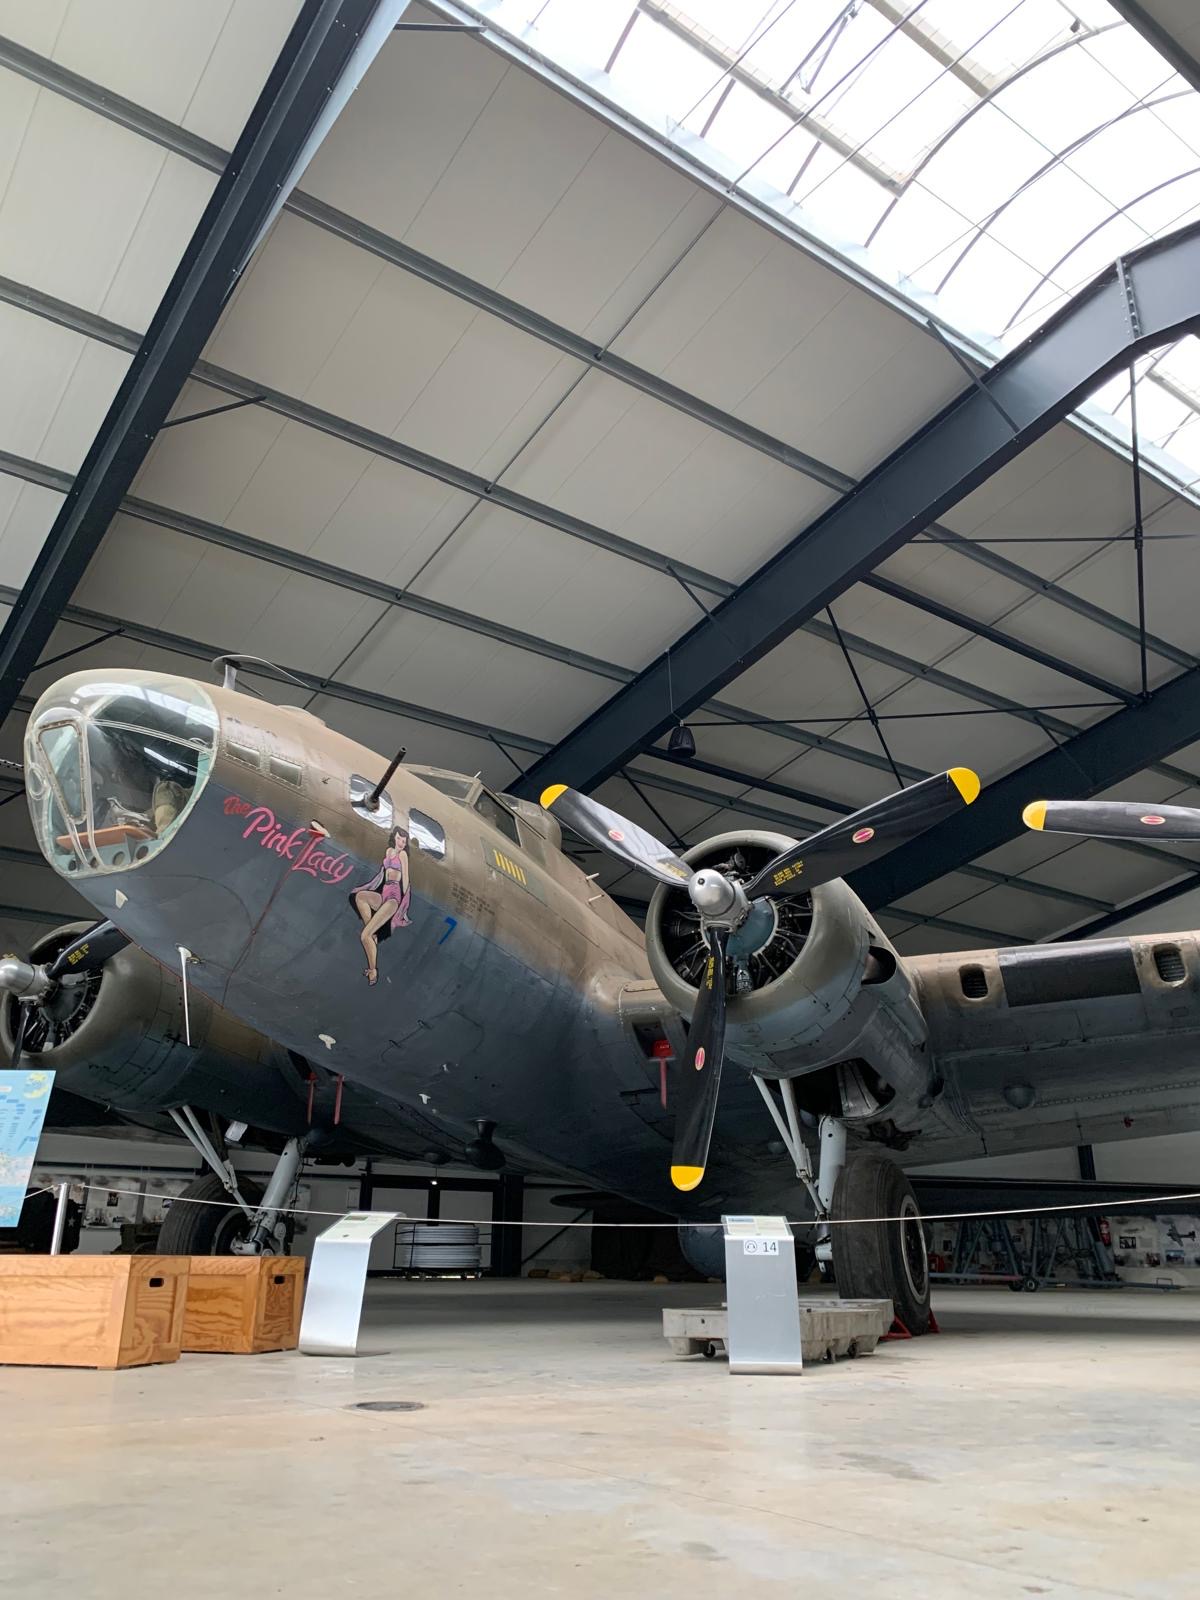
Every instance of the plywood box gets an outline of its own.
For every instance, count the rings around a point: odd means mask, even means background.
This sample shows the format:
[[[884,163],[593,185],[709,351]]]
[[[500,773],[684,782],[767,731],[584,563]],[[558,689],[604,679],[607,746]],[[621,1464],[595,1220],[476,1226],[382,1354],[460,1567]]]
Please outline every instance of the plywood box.
[[[182,1345],[184,1351],[246,1354],[297,1348],[303,1297],[304,1265],[303,1258],[270,1256],[256,1257],[191,1257]]]
[[[188,1256],[47,1256],[26,1254],[0,1257],[0,1364],[95,1367],[107,1369],[177,1361],[180,1354],[189,1262]]]

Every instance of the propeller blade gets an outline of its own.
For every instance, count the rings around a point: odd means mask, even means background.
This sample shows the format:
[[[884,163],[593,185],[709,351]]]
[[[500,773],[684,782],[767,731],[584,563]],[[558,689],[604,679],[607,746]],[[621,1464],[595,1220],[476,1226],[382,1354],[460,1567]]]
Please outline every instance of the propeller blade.
[[[1105,838],[1139,839],[1155,842],[1200,840],[1200,810],[1186,807],[1133,802],[1037,801],[1025,807],[1023,817],[1026,826],[1034,830]]]
[[[633,868],[641,870],[661,883],[676,885],[687,882],[692,877],[692,869],[647,831],[592,799],[564,785],[553,785],[540,795],[540,805],[584,839]]]
[[[677,1108],[670,1179],[676,1188],[687,1192],[696,1188],[704,1175],[715,1116],[723,1061],[726,1018],[726,947],[730,930],[712,926],[707,932],[709,955],[688,1037],[688,1053],[676,1077]]]
[[[85,974],[97,971],[112,957],[132,941],[109,920],[103,920],[79,936],[64,948],[46,970],[47,977],[56,981],[70,974]]]
[[[750,900],[760,897],[781,898],[801,894],[853,871],[919,835],[974,801],[980,790],[979,778],[968,768],[954,768],[877,801],[807,838],[776,857],[744,889]]]
[[[9,1067],[14,1070],[19,1067],[23,1050],[23,1046],[27,1023],[32,1006],[28,1003],[20,1003],[18,1007],[18,1019],[14,1035],[12,1056]]]

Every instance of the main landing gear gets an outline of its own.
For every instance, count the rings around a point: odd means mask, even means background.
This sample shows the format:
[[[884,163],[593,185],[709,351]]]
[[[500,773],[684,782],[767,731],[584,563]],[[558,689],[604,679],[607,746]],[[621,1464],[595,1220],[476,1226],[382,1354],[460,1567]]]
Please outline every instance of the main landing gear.
[[[183,1106],[168,1113],[211,1170],[192,1181],[172,1205],[160,1229],[157,1244],[158,1253],[197,1255],[245,1255],[286,1254],[292,1231],[287,1208],[298,1181],[307,1139],[290,1138],[280,1153],[265,1191],[237,1174],[228,1158],[221,1155],[192,1107]],[[229,1137],[244,1132],[243,1126],[233,1125]]]
[[[924,1229],[910,1182],[894,1161],[876,1150],[847,1153],[845,1125],[837,1118],[822,1117],[819,1127],[819,1165],[814,1179],[810,1154],[800,1134],[800,1121],[791,1080],[779,1080],[782,1109],[767,1081],[756,1074],[754,1079],[794,1165],[814,1203],[818,1224],[816,1255],[824,1273],[833,1276],[842,1299],[891,1299],[896,1317],[911,1335],[924,1334],[930,1327],[930,1280]]]

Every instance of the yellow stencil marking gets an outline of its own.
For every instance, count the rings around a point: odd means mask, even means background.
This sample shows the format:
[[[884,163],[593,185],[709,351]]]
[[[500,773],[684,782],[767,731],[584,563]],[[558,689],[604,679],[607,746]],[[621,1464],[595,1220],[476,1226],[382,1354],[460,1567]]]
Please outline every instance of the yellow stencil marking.
[[[493,847],[493,855],[496,865],[509,876],[523,886],[527,886],[528,881],[525,873],[521,866]]]

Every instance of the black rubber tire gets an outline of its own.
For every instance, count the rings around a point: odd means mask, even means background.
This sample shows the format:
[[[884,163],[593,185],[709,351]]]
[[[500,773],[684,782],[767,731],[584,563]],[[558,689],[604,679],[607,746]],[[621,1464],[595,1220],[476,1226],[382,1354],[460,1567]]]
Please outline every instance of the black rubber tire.
[[[229,1199],[217,1175],[211,1172],[194,1179],[172,1204],[160,1228],[156,1247],[159,1254],[184,1255],[232,1255],[232,1243],[243,1233],[244,1213],[232,1202],[222,1205],[207,1203]],[[239,1187],[246,1200],[252,1204],[261,1199],[262,1191],[258,1184],[239,1178]]]
[[[833,1263],[839,1294],[844,1299],[891,1299],[896,1316],[912,1336],[927,1333],[930,1323],[930,1281],[924,1232],[911,1183],[892,1159],[871,1150],[849,1156],[835,1186],[831,1217],[839,1224],[831,1228]],[[841,1224],[840,1218],[893,1217],[908,1214],[912,1220],[906,1222]]]

